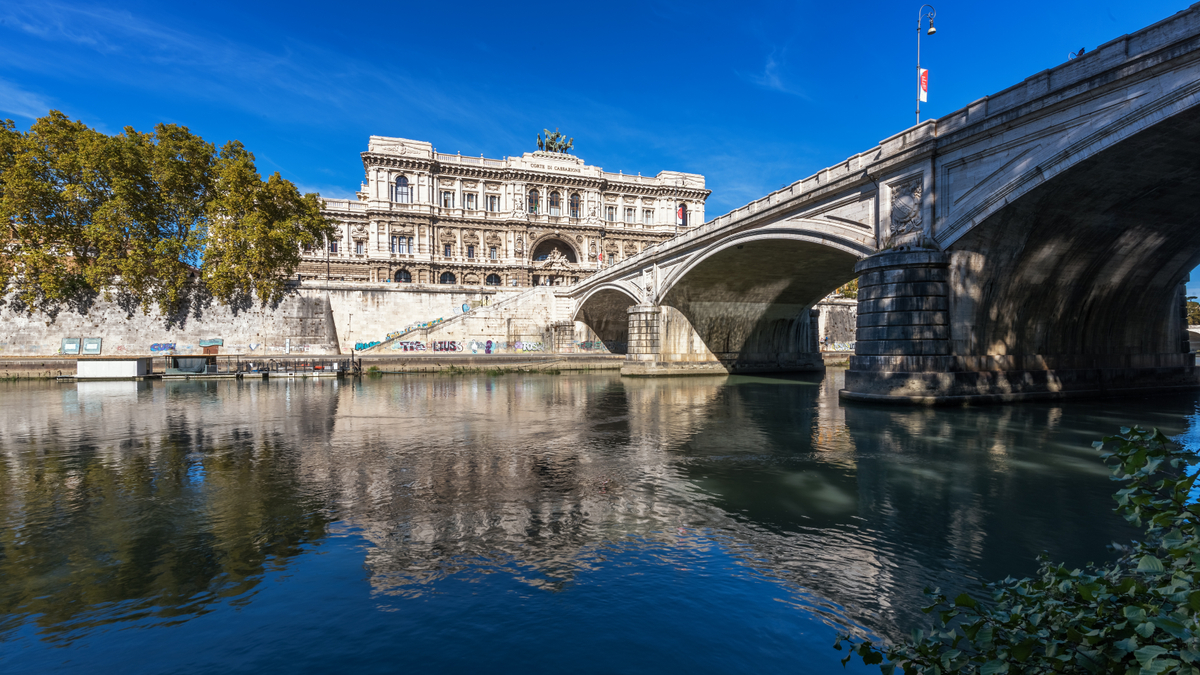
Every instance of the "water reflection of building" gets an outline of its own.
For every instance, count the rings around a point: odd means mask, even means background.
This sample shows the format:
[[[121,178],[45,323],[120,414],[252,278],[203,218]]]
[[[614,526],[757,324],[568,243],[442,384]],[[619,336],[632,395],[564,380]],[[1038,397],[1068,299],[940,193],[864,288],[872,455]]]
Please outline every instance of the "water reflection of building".
[[[957,412],[837,407],[836,385],[822,379],[737,377],[636,380],[604,375],[482,377],[422,376],[356,381],[126,383],[118,392],[40,385],[10,385],[5,396],[23,396],[31,405],[1,407],[0,490],[10,504],[0,533],[7,552],[15,531],[34,544],[35,559],[18,553],[0,560],[5,583],[34,585],[48,569],[70,569],[74,588],[89,587],[83,602],[49,594],[20,611],[39,611],[51,620],[95,603],[137,598],[189,612],[220,596],[246,592],[270,565],[281,565],[328,532],[352,532],[370,542],[364,559],[377,593],[421,594],[448,575],[503,571],[536,588],[555,588],[606,561],[596,551],[614,545],[679,547],[721,545],[757,573],[786,580],[807,608],[833,621],[853,620],[886,631],[920,620],[920,588],[1006,574],[1032,558],[1052,533],[1073,532],[1057,550],[1069,557],[1088,553],[1081,541],[1104,542],[1121,532],[1096,515],[1110,510],[1109,485],[1087,451],[1088,432],[1062,432],[1060,407],[1026,406]],[[213,561],[159,586],[104,585],[91,579],[138,577],[191,560]],[[1043,447],[1079,441],[1080,453]]]

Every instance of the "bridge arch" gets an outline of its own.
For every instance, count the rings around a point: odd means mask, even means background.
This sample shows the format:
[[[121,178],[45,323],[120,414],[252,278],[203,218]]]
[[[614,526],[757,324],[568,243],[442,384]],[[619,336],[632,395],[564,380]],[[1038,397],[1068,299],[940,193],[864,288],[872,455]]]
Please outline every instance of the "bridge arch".
[[[1200,153],[1200,108],[1193,108],[1166,119],[1067,166],[1022,193],[956,239],[950,249],[951,353],[986,357],[1039,357],[1036,366],[1054,368],[1149,368],[1185,364],[1183,343],[1186,337],[1181,283],[1200,261],[1200,217],[1194,207],[1200,200],[1200,168],[1193,159]]]
[[[590,289],[579,301],[573,319],[588,326],[613,353],[626,353],[629,332],[628,325],[628,309],[643,301],[637,294],[619,283],[607,282]]]
[[[786,221],[780,224],[735,234],[699,252],[665,276],[655,294],[667,322],[663,340],[670,343],[670,349],[716,359],[736,369],[753,369],[768,361],[780,366],[813,358],[818,350],[816,328],[810,311],[816,303],[838,287],[854,278],[854,263],[873,252],[873,237],[846,226]]]

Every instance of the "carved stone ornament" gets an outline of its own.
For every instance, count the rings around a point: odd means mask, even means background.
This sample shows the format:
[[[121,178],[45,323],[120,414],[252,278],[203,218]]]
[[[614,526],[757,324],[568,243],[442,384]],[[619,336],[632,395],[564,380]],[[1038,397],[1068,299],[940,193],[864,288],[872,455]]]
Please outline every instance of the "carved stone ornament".
[[[582,243],[584,239],[582,235],[577,235],[576,238],[577,243]]]
[[[521,236],[517,236],[515,243],[515,250],[518,255],[522,255],[524,250],[523,245],[523,241]]]
[[[648,296],[652,296],[654,292],[653,268],[647,268],[643,270],[642,277],[642,284],[645,291]]]
[[[354,239],[367,239],[369,235],[368,232],[368,226],[364,223],[354,223],[351,227],[350,237]]]
[[[466,232],[462,237],[463,243],[468,244],[477,244],[479,240],[478,236],[473,232]]]
[[[546,260],[537,265],[541,270],[562,270],[567,271],[572,269],[569,258],[555,246],[547,256]]]
[[[498,246],[502,243],[502,239],[500,235],[495,232],[490,231],[485,234],[485,239],[488,244],[494,246]]]
[[[590,244],[589,253],[589,257],[593,259],[597,258],[597,247],[594,242]]]
[[[439,240],[443,243],[455,243],[456,239],[455,231],[447,229],[442,229],[439,233]]]
[[[894,241],[898,236],[911,233],[918,233],[922,231],[922,199],[923,181],[922,177],[917,177],[893,187],[891,197],[891,216],[890,231],[891,237]]]

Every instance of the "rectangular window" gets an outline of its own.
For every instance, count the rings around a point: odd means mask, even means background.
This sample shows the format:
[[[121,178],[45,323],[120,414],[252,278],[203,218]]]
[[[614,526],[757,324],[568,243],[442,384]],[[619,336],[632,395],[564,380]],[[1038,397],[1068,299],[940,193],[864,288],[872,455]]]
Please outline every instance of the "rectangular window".
[[[442,207],[447,208],[454,208],[454,193],[450,191],[442,191]]]
[[[489,253],[490,259],[494,260],[498,259],[498,251],[497,247],[491,247]]]
[[[392,253],[398,253],[398,243],[399,237],[393,235],[390,240],[390,247],[389,251]]]
[[[607,206],[606,209],[606,220],[610,222],[614,222],[616,213],[616,206]]]
[[[473,259],[475,257],[474,254],[475,249],[474,245],[467,245],[467,258]]]
[[[476,195],[472,193],[469,193],[464,195],[464,207],[469,210],[476,210]]]
[[[653,210],[646,209],[643,215],[645,225],[653,225],[654,215]]]
[[[337,253],[338,251],[338,241],[334,240],[330,242],[330,247],[329,249],[331,253]]]
[[[364,243],[361,241],[357,241],[355,245],[355,250],[356,254],[360,255],[364,254]]]
[[[625,210],[625,223],[631,224],[635,222],[635,209],[628,206]]]
[[[499,212],[499,196],[495,195],[487,195],[487,210],[491,212]]]
[[[445,257],[450,257],[452,254],[452,245],[450,244],[445,244],[444,247],[444,253]]]

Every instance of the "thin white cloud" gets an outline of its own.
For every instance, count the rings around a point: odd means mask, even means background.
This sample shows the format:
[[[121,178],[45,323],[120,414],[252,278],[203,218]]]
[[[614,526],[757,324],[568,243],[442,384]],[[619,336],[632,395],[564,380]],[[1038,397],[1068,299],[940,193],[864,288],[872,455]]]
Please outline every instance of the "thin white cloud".
[[[36,119],[46,115],[52,106],[47,99],[38,94],[27,91],[8,81],[0,80],[0,113],[5,113],[28,119]]]
[[[808,95],[799,89],[785,82],[787,48],[773,49],[766,57],[762,70],[755,73],[737,73],[742,79],[763,88],[798,97],[808,100]]]

